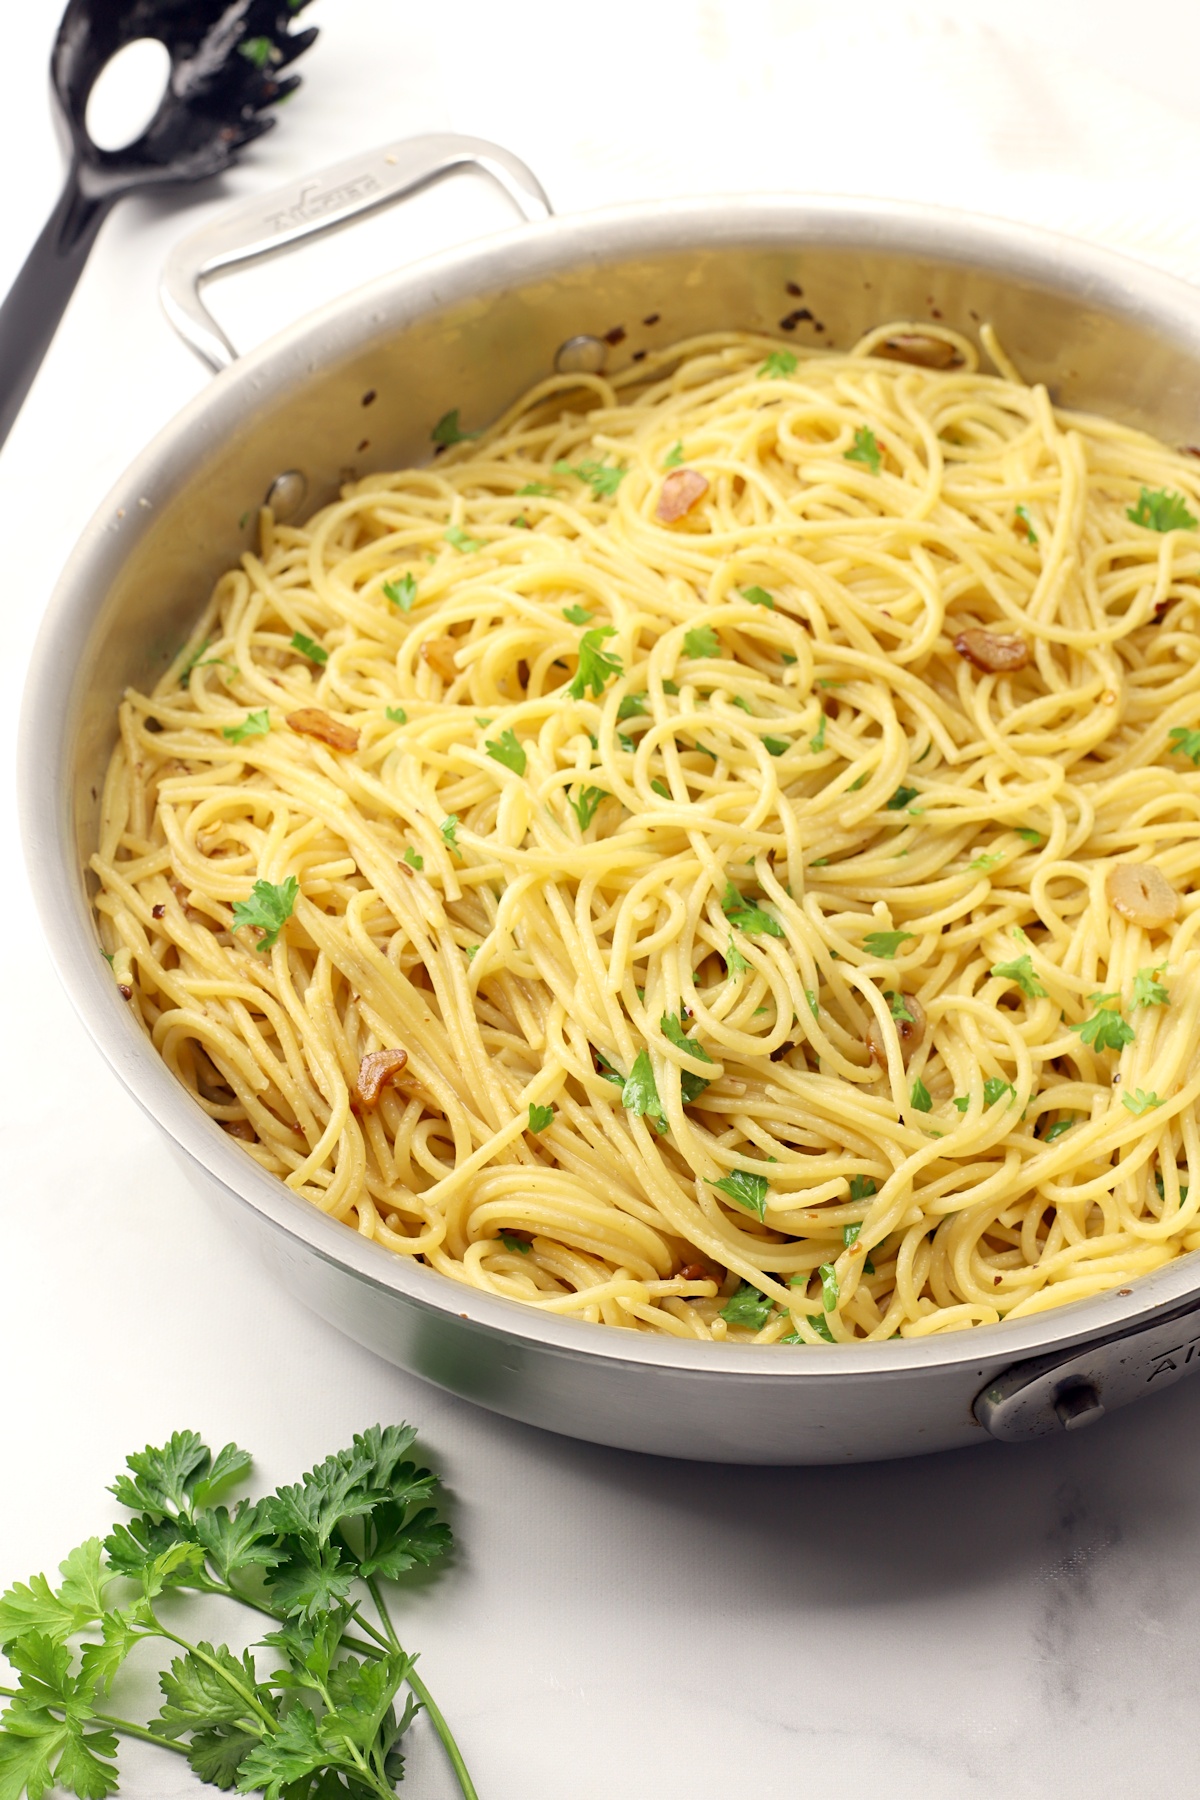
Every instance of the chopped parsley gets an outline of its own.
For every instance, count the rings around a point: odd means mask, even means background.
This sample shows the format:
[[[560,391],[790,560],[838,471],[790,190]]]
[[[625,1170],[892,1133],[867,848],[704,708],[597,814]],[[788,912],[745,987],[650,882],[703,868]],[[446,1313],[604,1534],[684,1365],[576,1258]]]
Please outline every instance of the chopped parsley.
[[[1069,1029],[1079,1034],[1083,1042],[1098,1052],[1109,1049],[1118,1050],[1135,1039],[1135,1031],[1121,1016],[1119,1010],[1111,1007],[1106,1003],[1119,999],[1119,995],[1095,993],[1091,997],[1093,1004],[1098,1004],[1098,1010],[1084,1021],[1071,1025]]]
[[[722,910],[732,926],[751,936],[766,935],[781,938],[785,936],[784,930],[777,920],[760,907],[744,898],[731,881],[727,883],[726,890],[722,903]]]
[[[311,638],[301,632],[294,632],[290,641],[291,647],[299,652],[312,662],[319,665],[325,664],[328,660],[328,652]]]
[[[555,474],[576,476],[591,488],[594,499],[613,497],[628,472],[626,468],[590,460],[575,466],[561,459],[552,466]]]
[[[714,658],[721,656],[721,648],[715,628],[710,625],[701,625],[687,632],[683,640],[684,653],[691,658]]]
[[[744,972],[749,966],[748,962],[738,950],[731,932],[727,948],[724,954],[728,977]]]
[[[1014,1085],[1001,1077],[987,1077],[984,1083],[984,1097],[985,1105],[989,1107],[997,1102],[1007,1093],[1010,1097],[1010,1101],[1016,1099],[1016,1091]]]
[[[593,615],[590,611],[581,605],[576,603],[562,609],[562,616],[569,622],[578,626],[586,625],[591,619]]]
[[[791,746],[788,741],[769,735],[764,735],[762,741],[763,745],[771,756],[777,758],[785,755]]]
[[[756,371],[759,378],[780,379],[793,375],[798,365],[797,355],[786,349],[780,349],[770,353]]]
[[[412,847],[408,846],[405,850],[403,858],[404,863],[418,872],[424,871],[424,857]]]
[[[1139,969],[1135,974],[1133,992],[1129,1011],[1144,1007],[1169,1004],[1169,990],[1160,978],[1165,972],[1165,964],[1154,967]]]
[[[1038,536],[1026,508],[1020,504],[1015,507],[1015,516],[1027,539],[1031,545],[1037,545],[1039,541]]]
[[[851,1178],[850,1185],[850,1198],[852,1202],[857,1202],[874,1197],[877,1192],[877,1184],[873,1178],[861,1175],[856,1175]]]
[[[509,1232],[501,1231],[499,1235],[500,1241],[508,1251],[528,1255],[532,1247],[529,1242]]]
[[[1170,754],[1180,754],[1189,758],[1194,766],[1200,766],[1200,730],[1190,730],[1186,728],[1173,728],[1169,734]]]
[[[385,714],[388,720],[394,723],[401,725],[407,724],[408,720],[408,716],[406,710],[402,707],[390,708],[385,708]]]
[[[906,931],[884,931],[869,933],[864,937],[863,947],[868,955],[884,959],[895,959],[901,944],[907,940],[915,940],[916,934]]]
[[[1184,496],[1164,489],[1152,491],[1143,486],[1136,507],[1126,508],[1126,516],[1131,522],[1161,533],[1178,529],[1197,530],[1198,521],[1188,509]]]
[[[921,1078],[917,1077],[912,1084],[910,1092],[910,1102],[915,1111],[928,1114],[932,1109],[932,1099],[929,1091]]]
[[[1069,1116],[1058,1120],[1049,1126],[1044,1135],[1042,1141],[1048,1145],[1069,1130],[1078,1122],[1078,1116]]]
[[[444,534],[445,541],[462,554],[466,554],[480,550],[483,546],[482,541],[469,536],[461,526],[455,524],[450,526]]]
[[[980,872],[988,872],[1003,861],[1003,854],[999,852],[985,852],[973,859],[969,864],[969,869]]]
[[[852,448],[844,453],[844,459],[866,466],[872,474],[879,474],[882,460],[882,451],[871,428],[867,427],[860,427],[855,430]]]
[[[1026,842],[1036,846],[1042,843],[1042,833],[1032,828],[1026,828],[1016,827],[1016,834]]]
[[[862,1228],[862,1221],[843,1225],[843,1245],[848,1248],[857,1242]],[[869,1254],[864,1258],[863,1273],[873,1275],[877,1272]]]
[[[449,447],[462,442],[473,440],[479,436],[480,432],[467,432],[461,429],[459,409],[456,408],[442,416],[430,433],[431,441],[443,447]]]
[[[264,708],[259,710],[249,712],[243,721],[235,726],[223,728],[221,735],[232,743],[239,743],[248,738],[267,734],[270,729],[269,711]]]
[[[1165,1199],[1165,1186],[1162,1172],[1156,1172],[1154,1178],[1155,1185],[1160,1199]],[[1181,1205],[1187,1199],[1189,1188],[1187,1184],[1179,1184],[1179,1197]]]
[[[773,598],[762,586],[754,585],[742,590],[742,598],[748,603],[774,610],[776,605]]]
[[[712,1183],[713,1186],[733,1199],[736,1203],[755,1214],[760,1221],[764,1220],[766,1201],[770,1184],[765,1176],[744,1170],[734,1170],[728,1175]]]
[[[543,483],[534,481],[525,484],[517,490],[517,497],[553,497],[554,489]]]
[[[822,711],[820,715],[819,723],[816,731],[809,739],[809,750],[811,754],[819,754],[823,752],[826,746],[827,715]]]
[[[450,814],[440,823],[440,833],[445,844],[455,855],[461,856],[462,853],[457,842],[457,830],[460,822],[458,814]]]
[[[918,796],[918,789],[901,785],[885,803],[885,810],[898,811],[904,809]]]
[[[581,834],[588,828],[602,799],[606,797],[606,790],[596,786],[583,786],[578,800],[568,797],[568,802],[576,816]]]
[[[641,693],[624,695],[619,703],[617,716],[619,721],[643,715],[646,711],[647,693]]]
[[[955,1096],[952,1103],[959,1112],[964,1114],[968,1111],[970,1104],[970,1096]]]
[[[233,929],[239,929],[244,926],[259,929],[263,934],[255,949],[260,953],[270,950],[276,943],[283,925],[291,916],[300,890],[298,879],[290,875],[283,883],[276,885],[261,879],[255,882],[251,895],[247,900],[233,902]]]
[[[1122,1103],[1134,1116],[1139,1116],[1161,1105],[1162,1101],[1156,1092],[1147,1093],[1138,1087],[1133,1093],[1126,1092],[1122,1093]]]
[[[548,1106],[540,1106],[530,1102],[528,1109],[528,1128],[530,1132],[537,1134],[549,1127],[555,1116],[555,1109],[552,1105]]]
[[[693,1057],[705,1063],[711,1063],[713,1059],[698,1041],[686,1036],[682,1010],[679,1015],[663,1014],[660,1020],[660,1028],[671,1043]],[[691,1104],[710,1085],[708,1080],[687,1071],[681,1071],[681,1097],[685,1105]]]
[[[682,440],[678,440],[665,457],[662,466],[666,470],[678,467],[683,463],[684,457]]]
[[[485,740],[485,750],[488,755],[519,776],[524,776],[527,763],[526,752],[515,736],[512,727],[503,730],[497,740]]]
[[[412,609],[417,591],[417,584],[411,572],[406,572],[399,581],[383,583],[382,590],[386,599],[406,612]]]
[[[670,790],[664,782],[657,778],[653,778],[650,783],[651,790],[664,799],[671,800],[672,796]]]
[[[913,1016],[908,1010],[905,1004],[905,996],[901,993],[885,989],[883,997],[888,1001],[892,1019],[901,1023],[913,1023]]]
[[[1032,960],[1028,953],[1009,962],[993,965],[990,971],[991,975],[1014,982],[1026,996],[1033,998],[1045,997],[1047,992],[1033,969]]]
[[[773,1311],[773,1303],[751,1284],[744,1281],[722,1309],[719,1316],[731,1325],[743,1326],[758,1332],[767,1323]]]
[[[826,1314],[836,1311],[840,1298],[839,1283],[835,1267],[831,1262],[820,1266],[818,1271],[822,1286],[822,1304]]]
[[[595,698],[601,694],[608,680],[623,674],[623,664],[620,658],[609,654],[601,648],[604,640],[617,634],[612,626],[602,626],[583,633],[579,646],[579,661],[576,673],[567,689],[573,698],[582,699],[589,688]]]
[[[668,1125],[657,1088],[648,1051],[643,1049],[637,1054],[632,1068],[622,1087],[622,1106],[637,1116],[648,1116],[661,1136],[667,1131]]]
[[[836,1341],[826,1319],[822,1313],[811,1315],[805,1315],[805,1322],[815,1333],[827,1342],[832,1344]],[[794,1332],[779,1340],[781,1344],[799,1344],[807,1342],[799,1333]]]

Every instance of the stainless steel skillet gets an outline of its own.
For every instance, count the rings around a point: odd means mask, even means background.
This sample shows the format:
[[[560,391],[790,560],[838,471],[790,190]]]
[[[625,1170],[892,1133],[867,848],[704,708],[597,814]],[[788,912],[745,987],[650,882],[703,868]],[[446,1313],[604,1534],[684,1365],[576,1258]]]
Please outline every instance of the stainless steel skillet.
[[[53,597],[33,658],[21,726],[19,785],[28,869],[56,964],[85,1026],[135,1098],[169,1135],[189,1176],[229,1208],[270,1268],[323,1316],[394,1363],[509,1416],[597,1442],[698,1459],[795,1464],[890,1457],[1075,1428],[1200,1366],[1200,1261],[1189,1255],[1129,1288],[1020,1322],[916,1342],[810,1349],[693,1345],[590,1327],[478,1294],[368,1244],[262,1173],[178,1087],[122,1004],[99,953],[82,871],[94,839],[97,797],[124,685],[153,681],[177,648],[217,576],[247,545],[240,521],[269,491],[281,512],[321,504],[347,472],[424,460],[432,424],[454,406],[467,426],[483,423],[554,365],[618,367],[652,347],[702,330],[744,327],[791,333],[795,342],[844,346],[889,317],[939,318],[967,332],[989,318],[1024,371],[1065,403],[1100,410],[1184,444],[1200,436],[1200,292],[1094,247],[1004,223],[880,201],[759,197],[662,203],[555,220],[532,176],[503,151],[472,139],[430,138],[393,145],[242,209],[177,252],[165,278],[168,311],[192,344],[223,372],[145,451],[106,500],[74,552]],[[198,288],[207,277],[393,200],[466,163],[496,176],[532,223],[389,275],[295,325],[240,361],[206,313]]]

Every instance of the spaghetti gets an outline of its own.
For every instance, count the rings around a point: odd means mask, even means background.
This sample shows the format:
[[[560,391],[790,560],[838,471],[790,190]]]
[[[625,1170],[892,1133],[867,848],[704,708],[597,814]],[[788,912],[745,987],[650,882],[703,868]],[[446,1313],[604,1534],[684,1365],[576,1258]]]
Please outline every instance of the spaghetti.
[[[547,379],[475,440],[449,414],[436,436],[456,441],[433,466],[357,479],[301,528],[260,515],[258,549],[222,578],[190,643],[151,694],[128,693],[104,792],[95,902],[114,973],[169,1067],[261,1166],[358,1232],[464,1283],[590,1321],[687,1338],[803,1343],[916,1336],[1024,1315],[1122,1284],[1200,1245],[1200,949],[1200,470],[1188,456],[1105,419],[1064,412],[1018,378],[985,328],[991,376],[968,341],[942,328],[891,326],[844,354],[802,353],[745,333],[695,339],[619,375]]]

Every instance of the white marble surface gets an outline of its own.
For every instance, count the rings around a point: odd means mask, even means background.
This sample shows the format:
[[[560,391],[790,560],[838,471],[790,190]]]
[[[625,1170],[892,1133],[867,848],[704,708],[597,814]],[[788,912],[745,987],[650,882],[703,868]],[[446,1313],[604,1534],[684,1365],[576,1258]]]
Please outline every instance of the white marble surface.
[[[255,1449],[264,1486],[292,1475],[373,1419],[412,1418],[447,1478],[461,1547],[453,1568],[408,1605],[404,1627],[460,1736],[485,1800],[677,1800],[736,1792],[768,1799],[881,1791],[896,1800],[1074,1800],[1148,1790],[1163,1800],[1193,1795],[1199,1706],[1193,1690],[1200,1625],[1200,1383],[1185,1384],[1071,1439],[875,1467],[797,1471],[676,1465],[576,1445],[492,1418],[390,1370],[310,1317],[239,1257],[223,1223],[196,1205],[154,1134],[83,1037],[51,974],[16,859],[12,793],[4,782],[0,828],[14,860],[2,899],[4,1196],[0,1205],[0,1585],[53,1562],[112,1516],[104,1491],[125,1450],[186,1424]],[[400,133],[451,128],[500,137],[534,163],[560,209],[712,188],[808,188],[920,194],[1099,236],[1200,279],[1196,83],[1200,14],[1184,0],[962,0],[924,7],[861,0],[852,8],[763,0],[603,7],[317,0],[325,38],[304,64],[305,92],[222,192],[250,192]],[[158,314],[155,276],[172,238],[221,203],[217,193],[190,204],[131,203],[108,223],[50,357],[0,461],[0,684],[6,769],[24,663],[44,599],[77,533],[123,465],[205,379]],[[53,198],[57,169],[43,76],[58,0],[32,0],[4,17],[0,286],[8,281]],[[360,273],[488,222],[477,196],[449,193],[363,238]],[[229,311],[246,337],[273,308],[322,298],[338,271],[318,256],[273,290],[248,281]],[[173,1760],[128,1754],[123,1793],[144,1800],[200,1791]],[[428,1732],[416,1728],[409,1789],[436,1800],[453,1792]]]

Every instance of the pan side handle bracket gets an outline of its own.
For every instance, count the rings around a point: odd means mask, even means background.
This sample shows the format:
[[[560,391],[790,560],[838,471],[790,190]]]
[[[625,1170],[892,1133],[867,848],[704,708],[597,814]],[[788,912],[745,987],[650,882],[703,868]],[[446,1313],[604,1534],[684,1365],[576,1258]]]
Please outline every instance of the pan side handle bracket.
[[[1005,1442],[1020,1442],[1082,1428],[1145,1394],[1164,1388],[1200,1370],[1200,1308],[1193,1303],[1167,1311],[1150,1323],[1135,1323],[1125,1330],[1067,1352],[1016,1364],[988,1384],[972,1406],[977,1421],[993,1436]]]
[[[476,169],[492,179],[527,223],[537,223],[553,216],[547,195],[526,165],[505,149],[485,140],[453,134],[433,134],[387,144],[266,195],[256,196],[222,213],[216,221],[185,237],[172,249],[163,271],[159,294],[168,319],[182,338],[215,373],[233,365],[238,353],[203,302],[205,284],[234,270],[276,256],[308,238],[345,227],[358,218],[395,204],[459,170]]]

